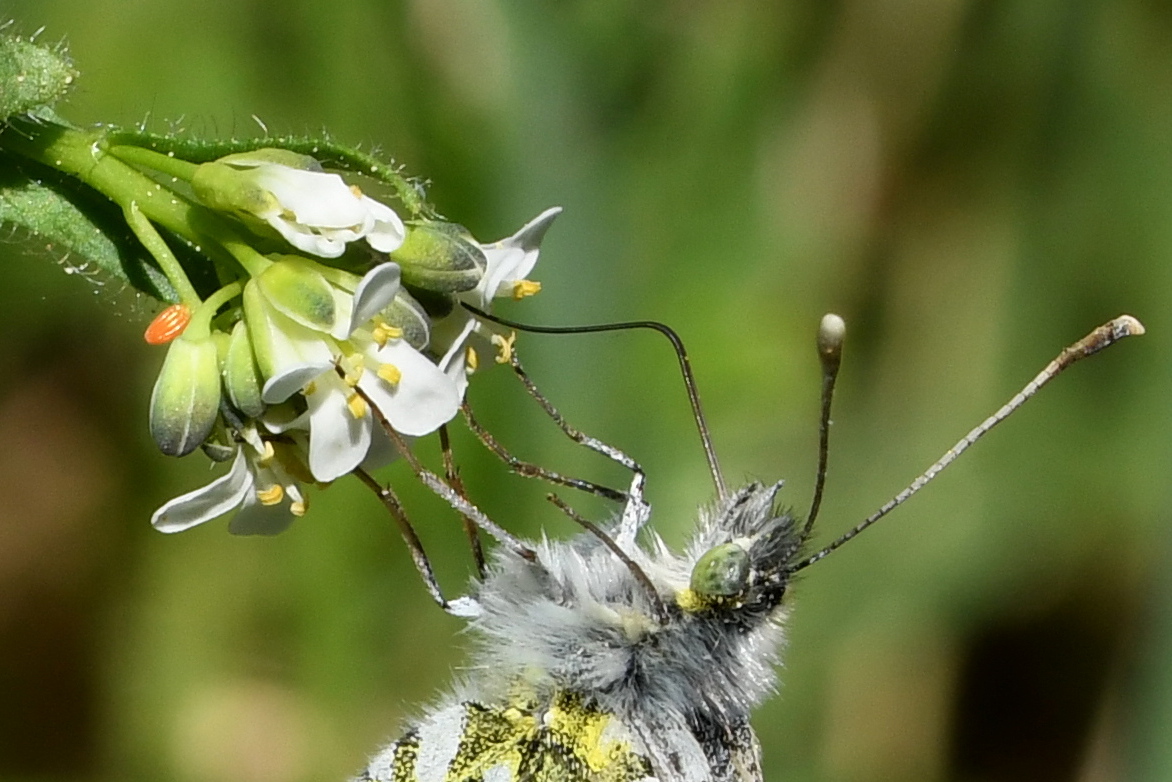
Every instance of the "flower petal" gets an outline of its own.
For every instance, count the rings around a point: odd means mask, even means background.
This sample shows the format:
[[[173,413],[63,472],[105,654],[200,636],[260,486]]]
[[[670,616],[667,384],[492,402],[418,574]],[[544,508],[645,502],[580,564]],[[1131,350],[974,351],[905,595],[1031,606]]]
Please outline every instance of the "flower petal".
[[[318,377],[332,370],[334,366],[332,362],[313,362],[291,365],[269,378],[264,385],[262,392],[262,399],[268,404],[277,404],[288,399]]]
[[[341,176],[331,173],[304,170],[276,164],[263,164],[255,168],[255,181],[275,196],[284,210],[292,214],[297,223],[317,228],[344,229],[358,229],[360,235],[368,228],[367,221],[374,223],[368,209]]]
[[[255,483],[242,447],[238,452],[229,472],[205,486],[171,500],[158,509],[152,517],[151,523],[157,529],[166,533],[183,531],[225,514],[242,504],[253,491]]]
[[[388,262],[375,267],[363,277],[353,295],[352,307],[346,333],[341,336],[334,334],[337,339],[347,339],[354,331],[390,305],[400,289],[400,269],[397,263]]]
[[[278,534],[288,528],[296,518],[290,510],[290,502],[286,499],[276,505],[266,505],[260,502],[253,490],[244,500],[241,508],[229,523],[229,533],[236,535],[257,535],[272,536]]]
[[[323,375],[313,393],[307,395],[310,420],[309,467],[315,479],[324,482],[332,481],[352,471],[365,457],[370,445],[372,422],[369,411],[360,417],[355,417],[347,404],[348,395],[353,393],[339,378]]]
[[[541,242],[553,221],[562,211],[562,207],[553,207],[544,211],[511,236],[492,244],[481,246],[489,265],[477,290],[482,296],[481,304],[487,304],[493,297],[510,294],[512,284],[526,277],[533,269],[537,261]]]
[[[406,234],[405,226],[399,216],[388,206],[363,195],[361,200],[374,221],[366,236],[367,241],[374,250],[389,254],[403,244]]]
[[[449,320],[462,316],[466,321],[437,365],[456,385],[459,394],[462,399],[468,385],[469,370],[467,364],[468,340],[478,325],[478,321],[461,308],[458,314],[454,311]]]
[[[395,430],[407,435],[420,436],[433,432],[454,417],[458,410],[461,396],[455,382],[428,359],[402,340],[391,340],[382,348],[374,352],[376,362],[393,364],[401,374],[399,383],[391,384],[381,379],[369,364],[359,384]]]

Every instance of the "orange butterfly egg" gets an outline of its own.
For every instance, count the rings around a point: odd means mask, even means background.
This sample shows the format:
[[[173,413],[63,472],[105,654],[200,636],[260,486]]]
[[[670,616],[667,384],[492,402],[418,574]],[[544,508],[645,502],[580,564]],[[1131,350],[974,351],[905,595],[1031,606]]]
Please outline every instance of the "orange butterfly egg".
[[[183,304],[174,304],[161,311],[151,322],[144,333],[144,338],[147,343],[153,345],[160,345],[168,343],[182,334],[191,320],[192,314],[190,308]]]

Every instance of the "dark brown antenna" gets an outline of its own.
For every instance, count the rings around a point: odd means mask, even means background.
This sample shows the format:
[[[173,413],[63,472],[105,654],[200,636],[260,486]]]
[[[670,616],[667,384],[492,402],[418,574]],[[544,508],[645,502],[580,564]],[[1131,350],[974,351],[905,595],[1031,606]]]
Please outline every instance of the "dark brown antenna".
[[[727,499],[728,489],[717,459],[700,401],[698,389],[683,342],[676,332],[665,324],[654,321],[637,321],[581,326],[556,327],[531,325],[495,316],[466,303],[462,307],[478,317],[511,328],[532,333],[553,334],[577,334],[639,329],[649,329],[658,332],[669,340],[677,357],[694,419],[719,500]]]
[[[1071,365],[1106,348],[1125,337],[1143,334],[1145,330],[1142,324],[1132,316],[1123,315],[1093,330],[1082,339],[1066,348],[1019,392],[997,411],[968,433],[907,487],[874,513],[821,550],[790,568],[790,574],[799,571],[821,560],[882,518],[903,503],[928,483],[961,454],[1038,392],[1044,386]]]

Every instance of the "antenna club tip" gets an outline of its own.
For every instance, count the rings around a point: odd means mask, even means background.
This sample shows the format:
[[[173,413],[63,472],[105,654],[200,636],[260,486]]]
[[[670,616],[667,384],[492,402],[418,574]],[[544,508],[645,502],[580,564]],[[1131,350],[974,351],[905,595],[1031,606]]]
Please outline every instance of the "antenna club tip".
[[[1124,314],[1115,319],[1112,323],[1116,332],[1123,336],[1135,336],[1144,334],[1146,330],[1142,323],[1136,318],[1130,315]]]
[[[818,331],[817,340],[817,345],[820,355],[827,358],[833,358],[841,355],[842,347],[845,337],[846,326],[843,318],[833,313],[827,313],[821,320]]]

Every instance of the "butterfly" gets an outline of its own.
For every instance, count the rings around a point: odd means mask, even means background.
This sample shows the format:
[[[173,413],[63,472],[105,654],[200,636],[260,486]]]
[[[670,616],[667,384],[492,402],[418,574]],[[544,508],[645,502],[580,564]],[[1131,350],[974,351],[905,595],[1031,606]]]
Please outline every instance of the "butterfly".
[[[526,543],[495,526],[449,484],[414,463],[419,476],[463,514],[503,540],[469,595],[454,601],[443,600],[428,567],[420,569],[434,597],[451,612],[467,617],[474,641],[473,662],[447,698],[371,759],[359,782],[761,782],[761,747],[749,721],[752,710],[773,692],[787,609],[786,594],[796,572],[818,561],[899,505],[1070,364],[1144,328],[1136,319],[1122,315],[1067,348],[1005,406],[973,430],[898,496],[824,549],[807,551],[825,475],[830,400],[842,347],[842,320],[828,315],[818,335],[824,370],[821,459],[815,498],[805,522],[780,507],[781,483],[754,483],[729,491],[716,469],[702,416],[696,416],[717,485],[717,500],[699,514],[690,542],[680,554],[672,551],[649,527],[652,512],[644,497],[645,473],[626,453],[571,428],[512,359],[513,367],[528,389],[570,437],[632,470],[617,518],[598,527],[557,501],[586,531],[570,540]],[[558,483],[605,494],[609,490],[529,466],[530,472]],[[525,469],[469,417],[472,428],[519,472]],[[682,345],[678,351],[692,398],[696,400]]]

